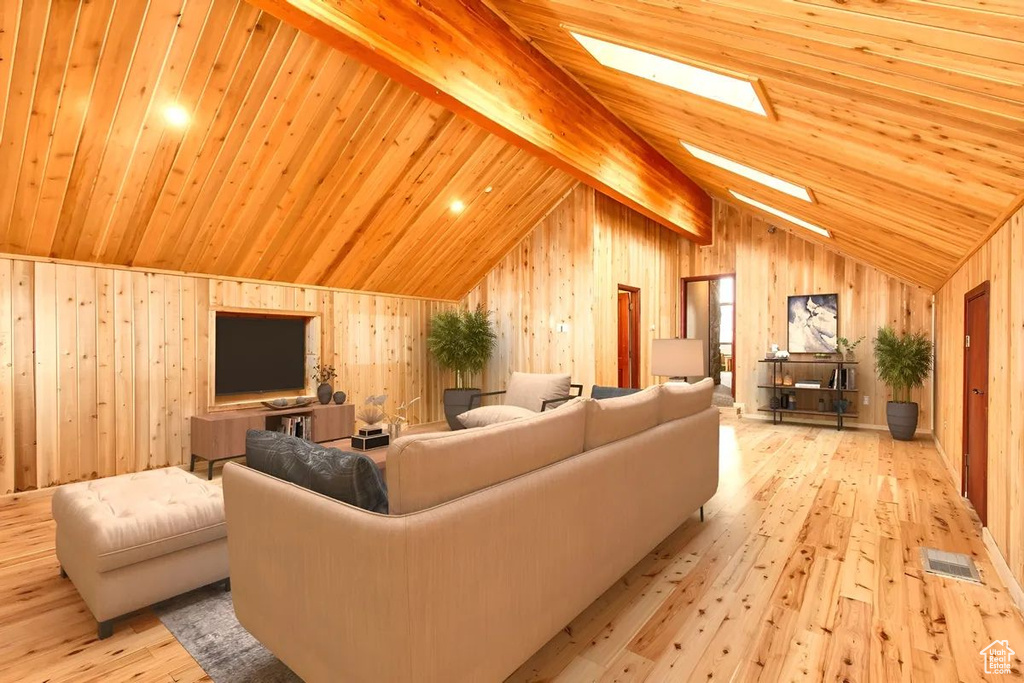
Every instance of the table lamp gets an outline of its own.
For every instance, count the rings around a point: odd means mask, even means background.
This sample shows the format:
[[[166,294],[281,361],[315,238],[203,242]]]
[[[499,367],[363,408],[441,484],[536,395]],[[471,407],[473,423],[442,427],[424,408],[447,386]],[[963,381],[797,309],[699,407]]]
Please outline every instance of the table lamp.
[[[706,377],[706,357],[703,340],[697,339],[680,339],[659,339],[653,341],[651,369],[653,375],[668,377],[673,380],[678,380],[693,376]]]

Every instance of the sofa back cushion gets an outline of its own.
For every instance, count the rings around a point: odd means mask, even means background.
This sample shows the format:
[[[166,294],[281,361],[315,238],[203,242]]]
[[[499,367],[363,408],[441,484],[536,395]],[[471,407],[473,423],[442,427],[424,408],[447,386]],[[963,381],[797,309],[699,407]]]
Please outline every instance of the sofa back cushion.
[[[529,418],[535,416],[536,412],[514,405],[489,405],[474,409],[458,415],[456,419],[466,428],[473,428],[489,426],[517,419]]]
[[[662,391],[660,399],[659,424],[693,415],[711,407],[714,388],[713,379],[706,378],[692,385],[685,382],[668,382],[662,385]]]
[[[614,441],[620,440],[654,427],[658,424],[660,384],[644,390],[624,396],[592,401],[587,404],[587,413],[585,437],[585,449],[590,450]]]
[[[271,431],[249,430],[246,436],[246,463],[249,467],[324,495],[369,511],[386,514],[388,510],[388,493],[382,474],[374,461],[365,455],[328,448],[294,437]]]
[[[587,399],[574,399],[556,410],[539,413],[535,416],[479,429],[411,435],[396,440],[388,449],[386,470],[391,514],[405,514],[432,507],[545,466],[582,452]]]
[[[557,399],[569,396],[571,379],[569,374],[546,374],[514,372],[508,381],[504,401],[505,405],[519,406],[537,412],[541,412],[543,400]]]

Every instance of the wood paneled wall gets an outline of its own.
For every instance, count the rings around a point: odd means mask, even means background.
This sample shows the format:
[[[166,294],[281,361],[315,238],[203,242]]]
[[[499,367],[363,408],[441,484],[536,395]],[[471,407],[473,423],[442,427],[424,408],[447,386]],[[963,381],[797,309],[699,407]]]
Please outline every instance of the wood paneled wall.
[[[397,402],[419,396],[423,399],[409,411],[413,422],[442,419],[441,393],[448,380],[427,357],[425,338],[430,315],[452,303],[323,289],[26,260],[0,259],[0,493],[189,462],[189,417],[208,409],[211,356],[209,340],[210,311],[218,307],[305,311],[321,316],[321,357],[339,369],[334,388],[345,390],[357,405],[368,394],[386,392]]]
[[[961,482],[963,449],[964,295],[985,280],[991,284],[990,315],[989,401],[987,516],[988,528],[1017,581],[1024,582],[1024,415],[1024,209],[1020,209],[940,290],[936,296],[937,314],[937,422],[936,436],[946,457],[951,474],[959,486]]]
[[[617,384],[616,291],[620,283],[641,288],[641,382],[646,385],[657,380],[650,374],[649,351],[652,339],[679,336],[680,278],[689,275],[737,273],[737,362],[738,400],[752,414],[768,395],[756,389],[758,374],[764,370],[756,362],[772,342],[786,346],[786,297],[794,293],[840,293],[840,332],[850,338],[871,334],[888,322],[900,329],[931,331],[931,295],[926,291],[781,230],[769,235],[769,224],[754,216],[716,201],[714,245],[699,248],[586,186],[578,188],[542,221],[530,236],[502,261],[466,299],[471,306],[481,302],[495,313],[499,335],[497,354],[484,375],[483,386],[488,389],[502,388],[510,371],[565,371],[584,384]],[[862,364],[858,384],[871,405],[858,405],[861,425],[885,425],[886,390],[875,378],[868,339],[859,348]],[[922,429],[930,429],[932,409],[930,382],[919,394]]]
[[[765,371],[758,362],[772,343],[787,347],[787,297],[795,294],[839,293],[839,334],[852,340],[867,336],[858,349],[858,425],[886,426],[887,388],[876,379],[870,342],[880,327],[889,323],[899,330],[932,332],[932,295],[921,287],[903,281],[781,229],[769,232],[770,224],[757,216],[716,200],[715,207],[715,237],[713,246],[689,248],[689,262],[683,269],[694,276],[736,272],[736,332],[737,401],[751,414],[767,402],[768,391],[756,388]],[[931,381],[915,396],[921,407],[920,429],[930,430],[932,410]],[[863,405],[863,397],[868,396],[869,406]]]
[[[593,383],[613,385],[617,383],[616,330],[617,323],[616,292],[619,284],[641,288],[641,383],[652,383],[648,350],[654,337],[673,336],[678,327],[678,284],[684,246],[691,242],[586,186],[579,186],[466,297],[470,306],[481,303],[494,312],[499,339],[496,355],[486,370],[481,385],[489,390],[503,388],[511,371],[570,372],[574,381],[584,383],[587,394]]]

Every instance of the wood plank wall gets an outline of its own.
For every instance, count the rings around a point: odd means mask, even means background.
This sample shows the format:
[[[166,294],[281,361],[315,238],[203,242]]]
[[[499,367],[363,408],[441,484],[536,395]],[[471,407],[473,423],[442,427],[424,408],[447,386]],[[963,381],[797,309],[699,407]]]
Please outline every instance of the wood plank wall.
[[[483,304],[495,312],[499,336],[497,354],[481,381],[485,389],[502,389],[511,371],[567,371],[589,391],[593,383],[614,385],[617,381],[616,331],[617,315],[615,295],[618,283],[641,287],[641,382],[647,386],[657,380],[650,374],[649,351],[652,339],[679,336],[680,278],[689,275],[737,273],[738,401],[754,412],[767,395],[757,390],[758,360],[773,341],[786,346],[786,296],[802,293],[840,292],[841,332],[847,336],[871,335],[886,322],[903,329],[931,331],[931,295],[926,291],[781,230],[769,235],[766,221],[720,202],[715,203],[716,231],[713,246],[698,248],[588,187],[578,187],[466,297],[469,305]],[[859,384],[871,405],[859,407],[862,425],[885,426],[886,389],[875,380],[868,340],[859,349],[863,364]],[[932,408],[930,382],[919,394],[922,429],[930,429]]]
[[[648,349],[652,339],[672,334],[677,326],[679,268],[684,247],[689,241],[588,187],[579,185],[465,298],[468,305],[482,304],[493,311],[499,338],[496,354],[479,382],[484,389],[503,389],[511,371],[569,372],[575,382],[583,382],[587,395],[592,384],[617,384],[616,333],[617,319],[616,294],[619,283],[641,288],[641,349]],[[641,352],[641,383],[653,383],[649,368],[649,354]]]
[[[220,307],[307,311],[321,316],[321,356],[339,369],[335,386],[357,403],[370,394],[386,392],[398,402],[421,395],[422,401],[409,412],[413,422],[442,419],[441,393],[448,380],[427,357],[425,338],[429,316],[453,303],[315,288],[4,258],[0,260],[0,494],[189,462],[189,417],[208,409],[211,355],[209,336],[210,310]]]
[[[839,293],[839,334],[853,340],[863,335],[867,337],[858,348],[858,425],[886,426],[887,388],[876,379],[870,342],[881,325],[890,324],[899,330],[932,332],[932,296],[925,288],[905,282],[780,228],[769,234],[770,222],[720,201],[715,201],[715,238],[711,247],[690,247],[690,263],[682,268],[693,276],[736,272],[737,330],[737,402],[743,403],[750,414],[767,401],[768,391],[755,388],[765,369],[758,363],[772,343],[787,348],[787,297],[795,294]],[[931,429],[932,403],[931,380],[915,396],[921,407],[920,425],[923,432]],[[870,404],[864,407],[862,397],[867,396]]]
[[[963,448],[964,295],[986,280],[991,284],[990,315],[988,482],[988,529],[1018,582],[1024,582],[1024,397],[1024,209],[1020,209],[993,236],[937,293],[937,369],[940,380],[937,389],[937,439],[945,455],[950,472],[957,484],[961,484]]]

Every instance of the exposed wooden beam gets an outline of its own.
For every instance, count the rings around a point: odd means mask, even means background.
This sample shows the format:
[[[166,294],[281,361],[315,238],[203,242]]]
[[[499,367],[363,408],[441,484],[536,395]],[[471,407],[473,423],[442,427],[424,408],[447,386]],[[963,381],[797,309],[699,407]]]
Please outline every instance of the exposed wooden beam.
[[[711,201],[708,194],[510,26],[481,0],[436,0],[416,2],[398,0],[250,0],[254,4],[302,30],[351,55],[509,141],[532,152],[584,182],[702,245],[711,240]]]

